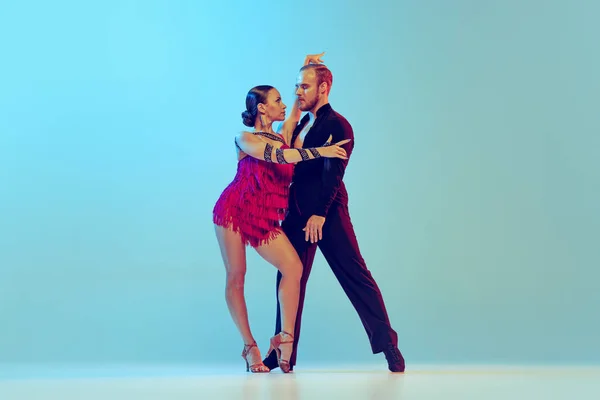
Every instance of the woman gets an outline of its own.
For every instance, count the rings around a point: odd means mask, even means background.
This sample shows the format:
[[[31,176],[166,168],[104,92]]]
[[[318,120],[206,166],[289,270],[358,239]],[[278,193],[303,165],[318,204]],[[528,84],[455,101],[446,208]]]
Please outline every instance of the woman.
[[[222,193],[213,210],[213,220],[219,245],[226,269],[226,299],[229,310],[244,342],[242,356],[246,362],[246,370],[253,372],[270,372],[263,362],[250,328],[244,296],[244,283],[246,268],[246,245],[255,248],[259,255],[278,269],[283,274],[278,294],[282,310],[282,331],[270,339],[269,354],[272,349],[277,353],[279,366],[285,373],[289,372],[289,360],[292,352],[293,332],[298,303],[302,264],[295,250],[280,227],[288,204],[288,190],[292,176],[294,163],[311,160],[319,157],[346,158],[346,151],[340,147],[348,141],[343,141],[333,145],[307,149],[292,149],[288,144],[301,113],[295,104],[289,118],[285,120],[286,105],[282,102],[279,92],[271,86],[264,85],[252,88],[246,96],[246,110],[242,113],[243,123],[255,130],[242,132],[235,139],[238,156],[238,166],[235,178]],[[321,55],[308,55],[304,64],[319,63]],[[275,132],[272,127],[273,122],[283,121],[281,132]]]

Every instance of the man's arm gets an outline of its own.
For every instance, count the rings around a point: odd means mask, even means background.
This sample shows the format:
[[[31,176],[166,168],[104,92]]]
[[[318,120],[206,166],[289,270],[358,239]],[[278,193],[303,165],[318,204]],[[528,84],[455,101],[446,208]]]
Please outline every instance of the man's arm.
[[[321,191],[318,195],[316,206],[303,231],[305,232],[305,240],[314,243],[322,239],[322,230],[326,217],[328,211],[342,183],[342,181],[348,161],[354,146],[354,137],[352,128],[346,120],[341,121],[336,121],[326,128],[331,135],[333,143],[343,140],[350,140],[341,147],[347,152],[347,159],[331,160],[325,160],[322,176],[322,187]]]
[[[331,126],[332,144],[347,139],[351,139],[350,142],[342,146],[346,151],[348,159],[325,159],[322,177],[322,189],[319,195],[314,213],[316,215],[326,217],[328,211],[341,185],[348,162],[354,146],[354,140],[353,130],[350,124],[346,121],[337,121]]]

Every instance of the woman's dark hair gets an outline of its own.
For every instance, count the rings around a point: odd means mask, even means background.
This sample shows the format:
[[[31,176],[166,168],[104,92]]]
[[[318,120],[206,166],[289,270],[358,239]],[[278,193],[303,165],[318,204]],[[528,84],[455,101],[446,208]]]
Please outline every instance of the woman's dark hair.
[[[243,122],[243,124],[249,127],[254,127],[256,119],[258,112],[257,106],[261,103],[265,104],[267,101],[267,97],[270,90],[275,88],[269,85],[258,85],[260,86],[253,87],[248,93],[246,97],[246,110],[241,114]]]

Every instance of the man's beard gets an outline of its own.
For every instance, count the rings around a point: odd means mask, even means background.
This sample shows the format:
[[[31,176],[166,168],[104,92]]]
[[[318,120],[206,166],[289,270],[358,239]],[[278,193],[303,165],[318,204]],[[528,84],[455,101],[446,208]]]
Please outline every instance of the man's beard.
[[[305,99],[303,106],[299,107],[301,111],[309,111],[313,109],[317,104],[320,99],[320,95],[318,93],[317,96],[311,102],[307,102]]]

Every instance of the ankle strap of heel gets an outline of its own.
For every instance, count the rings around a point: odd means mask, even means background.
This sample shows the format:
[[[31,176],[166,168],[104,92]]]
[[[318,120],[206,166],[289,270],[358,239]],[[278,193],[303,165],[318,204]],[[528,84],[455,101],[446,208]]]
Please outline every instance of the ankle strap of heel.
[[[281,340],[280,342],[281,344],[292,343],[294,342],[294,337],[292,334],[285,331],[281,331],[279,334],[280,338],[283,339],[284,335],[286,335],[291,339],[289,340]]]
[[[249,344],[244,344],[244,348],[242,353],[242,357],[246,356],[250,351],[253,347],[257,347],[257,344],[255,340],[253,343]]]

